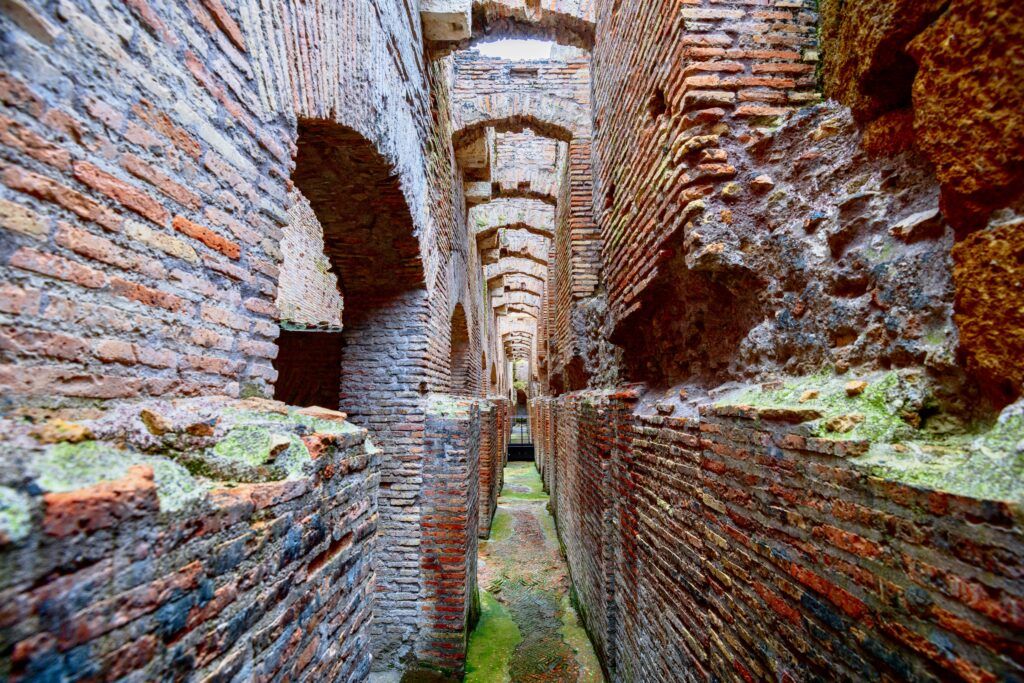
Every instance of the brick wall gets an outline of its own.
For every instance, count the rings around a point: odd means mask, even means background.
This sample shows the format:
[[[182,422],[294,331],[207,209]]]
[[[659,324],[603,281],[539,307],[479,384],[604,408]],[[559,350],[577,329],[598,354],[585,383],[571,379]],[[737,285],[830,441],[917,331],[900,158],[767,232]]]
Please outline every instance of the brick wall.
[[[126,422],[95,419],[98,411],[82,414],[86,421],[69,423],[114,441],[48,446],[22,441],[24,452],[34,456],[27,470],[41,475],[35,491],[26,495],[29,527],[0,542],[0,676],[11,681],[66,680],[85,678],[151,680],[262,678],[365,680],[373,652],[370,631],[374,575],[371,560],[376,543],[378,474],[375,452],[364,448],[365,431],[336,422],[327,430],[303,428],[302,440],[313,456],[300,475],[288,479],[230,484],[191,476],[173,460],[173,448],[152,453],[122,450],[125,440],[136,446],[163,434],[166,444],[180,444],[203,433],[211,433],[229,409],[246,411],[251,422],[289,430],[282,404],[215,403],[154,403],[117,409],[137,419]],[[24,437],[25,427],[5,419],[7,438]],[[85,458],[76,469],[58,469],[65,458]],[[179,424],[183,411],[193,408],[205,415]],[[115,461],[124,472],[113,472],[110,462],[99,472],[97,458]],[[137,418],[140,407],[149,418],[149,432]],[[60,481],[67,476],[83,478],[79,483]]]
[[[299,191],[293,191],[289,198],[292,204],[288,211],[288,222],[283,230],[280,248],[282,255],[276,303],[282,321],[314,326],[341,327],[344,304],[341,294],[337,276],[325,252],[323,229],[307,199]]]
[[[480,413],[481,426],[480,430],[479,503],[479,519],[478,536],[482,539],[489,537],[491,525],[497,506],[497,501],[503,485],[503,472],[507,457],[507,433],[506,424],[508,408],[508,399],[490,397],[487,401],[481,404]]]
[[[277,376],[272,367],[281,238],[289,204],[287,188],[297,118],[333,118],[369,139],[394,166],[416,226],[428,223],[422,141],[429,119],[416,13],[399,0],[373,4],[353,3],[322,13],[318,4],[264,8],[255,0],[232,3],[171,3],[95,8],[68,4],[57,10],[31,2],[4,18],[7,50],[2,90],[4,126],[0,195],[5,207],[6,244],[0,276],[5,284],[5,323],[23,329],[23,340],[6,348],[0,380],[8,394],[33,397],[112,398],[142,395],[237,394],[247,385],[266,391]],[[311,50],[303,28],[314,16],[330,38]]]
[[[536,420],[535,429],[557,433],[553,490],[558,524],[587,625],[614,680],[799,680],[817,677],[846,680],[955,678],[966,680],[1005,680],[1020,676],[1024,659],[1019,643],[1024,596],[1018,584],[1024,552],[1018,526],[1021,512],[1017,504],[969,498],[871,477],[855,458],[865,444],[800,437],[792,428],[758,419],[756,410],[704,408],[699,418],[674,418],[634,411],[637,390],[628,388],[615,394],[591,392],[535,401],[535,412],[553,405],[553,421]]]
[[[594,200],[604,240],[605,273],[613,322],[618,325],[642,306],[645,291],[658,276],[666,260],[681,250],[682,232],[700,201],[742,170],[743,144],[766,122],[817,99],[814,76],[815,21],[814,3],[799,0],[769,3],[659,0],[641,3],[597,2],[597,34],[601,36],[593,53],[594,103]],[[701,138],[684,151],[685,143]]]
[[[422,531],[422,553],[421,566],[424,583],[423,599],[420,606],[425,622],[417,650],[418,660],[444,672],[458,674],[463,671],[469,633],[479,613],[476,582],[481,458],[480,441],[481,423],[479,402],[435,394],[426,414],[426,463],[423,474]]]
[[[580,389],[588,385],[582,357],[586,341],[580,338],[582,331],[578,323],[580,302],[595,295],[599,282],[601,267],[601,236],[593,217],[592,202],[591,142],[585,138],[569,142],[567,162],[560,189],[555,223],[554,258],[549,265],[548,285],[551,289],[554,317],[545,331],[551,335],[547,342],[549,373],[562,376],[568,390]]]

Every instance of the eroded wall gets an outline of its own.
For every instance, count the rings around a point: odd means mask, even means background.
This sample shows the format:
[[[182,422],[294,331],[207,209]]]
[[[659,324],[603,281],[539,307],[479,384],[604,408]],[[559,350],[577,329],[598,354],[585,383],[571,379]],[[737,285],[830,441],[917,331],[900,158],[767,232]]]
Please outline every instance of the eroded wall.
[[[758,680],[826,678],[834,680],[958,678],[964,680],[1004,680],[1019,675],[1023,662],[1019,639],[1023,601],[1018,578],[1024,553],[1018,504],[943,492],[927,486],[895,482],[861,456],[868,443],[810,437],[749,405],[709,407],[697,418],[678,418],[639,410],[635,389],[615,392],[587,392],[533,402],[534,441],[544,445],[541,461],[585,622],[612,680]]]
[[[239,401],[221,397],[133,403],[63,413],[64,418],[32,427],[23,420],[4,418],[5,454],[16,448],[26,457],[4,461],[5,480],[34,481],[33,488],[1,486],[3,531],[0,558],[0,641],[3,645],[0,673],[10,681],[66,680],[86,678],[164,680],[291,677],[352,681],[365,680],[372,658],[371,620],[374,589],[373,554],[377,536],[378,452],[366,443],[366,432],[345,422],[343,414],[321,409],[290,411],[284,404],[258,399]]]
[[[424,52],[418,3],[405,1],[286,4],[244,0],[117,5],[101,2],[47,4],[17,1],[3,15],[4,70],[0,83],[5,123],[0,141],[2,336],[4,407],[77,405],[82,401],[194,395],[271,396],[278,377],[276,340],[281,322],[342,330],[341,390],[332,404],[372,431],[381,449],[380,548],[407,548],[391,556],[373,551],[378,611],[374,624],[375,667],[412,667],[427,623],[417,607],[425,589],[420,580],[420,510],[426,394],[450,386],[450,314],[458,302],[466,309],[471,359],[485,349],[479,277],[465,231],[461,186],[455,178],[445,66]],[[473,361],[470,392],[483,394],[483,369]],[[319,190],[337,181],[346,183],[346,203]],[[400,281],[399,296],[371,285]],[[413,579],[399,588],[398,577],[410,565]],[[284,261],[286,248],[302,265]],[[388,240],[362,239],[374,231]]]

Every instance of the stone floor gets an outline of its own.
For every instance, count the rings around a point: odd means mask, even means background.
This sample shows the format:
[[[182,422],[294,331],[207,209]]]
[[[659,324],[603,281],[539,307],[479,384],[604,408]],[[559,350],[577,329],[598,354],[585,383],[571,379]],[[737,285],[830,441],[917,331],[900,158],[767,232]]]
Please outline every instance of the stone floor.
[[[505,469],[505,481],[489,540],[481,542],[479,553],[479,584],[481,591],[482,616],[470,639],[465,680],[470,683],[527,682],[566,682],[571,681],[600,683],[604,680],[597,657],[570,601],[567,567],[560,553],[553,519],[547,509],[548,496],[543,492],[540,476],[532,463],[512,462]]]

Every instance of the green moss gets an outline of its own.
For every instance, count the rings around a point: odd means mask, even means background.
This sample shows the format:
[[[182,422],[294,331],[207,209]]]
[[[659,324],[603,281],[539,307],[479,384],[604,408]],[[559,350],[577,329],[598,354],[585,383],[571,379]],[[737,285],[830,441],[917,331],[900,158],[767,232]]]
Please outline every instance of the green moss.
[[[508,511],[503,508],[499,507],[496,512],[492,522],[489,539],[487,540],[497,542],[504,541],[511,537],[513,526],[513,517]]]
[[[194,472],[217,478],[237,478],[243,480],[260,480],[302,476],[305,465],[312,461],[308,449],[297,434],[257,425],[248,424],[233,427],[224,438],[211,449],[208,458],[189,458],[190,466]],[[288,421],[291,416],[279,416]]]
[[[505,478],[504,485],[500,494],[500,499],[511,500],[547,500],[548,496],[543,490],[543,484],[537,471],[532,463],[522,462],[514,462],[507,465],[505,469]]]
[[[271,460],[273,449],[280,447],[280,442],[268,428],[252,425],[243,425],[232,428],[225,438],[216,444],[212,450],[214,455],[223,459],[240,462],[255,467],[261,466]]]
[[[27,537],[31,529],[31,499],[27,495],[8,487],[0,486],[0,536],[5,536],[12,541],[17,542]]]
[[[126,476],[131,465],[148,465],[153,469],[161,510],[176,511],[204,498],[207,489],[205,485],[195,480],[182,465],[166,458],[143,455],[121,450],[109,445],[94,441],[88,441],[78,444],[62,443],[51,446],[38,462],[39,475],[36,482],[42,489],[52,492],[68,492]]]
[[[822,418],[808,423],[813,433],[819,437],[884,442],[899,441],[913,436],[917,432],[899,416],[909,395],[915,391],[911,381],[894,372],[865,376],[868,386],[862,394],[852,397],[847,395],[845,386],[852,377],[834,375],[829,370],[814,375],[786,382],[781,388],[766,391],[759,387],[739,391],[724,398],[716,405],[745,405],[757,408],[783,408],[815,410],[821,413]],[[864,414],[865,419],[848,432],[836,433],[828,431],[824,425],[830,418],[854,413]],[[800,402],[801,397],[812,391],[818,392],[816,397]]]
[[[245,382],[241,385],[240,392],[240,396],[242,399],[255,397],[262,398],[268,398],[266,388],[262,383],[250,382]]]
[[[1024,414],[1020,410],[1004,415],[990,430],[978,435],[956,435],[934,443],[903,443],[898,450],[891,447],[877,447],[854,462],[866,469],[871,475],[912,485],[934,489],[978,499],[1024,503]]]
[[[481,597],[481,615],[477,626],[470,636],[466,662],[466,673],[465,682],[470,683],[496,683],[510,681],[509,666],[513,652],[522,639],[520,631],[508,610],[489,593],[485,591]]]
[[[602,683],[604,679],[601,671],[601,667],[587,633],[581,624],[576,612],[573,608],[570,597],[567,593],[561,598],[562,626],[560,630],[563,640],[573,651],[579,669],[579,673],[576,679],[578,683]]]

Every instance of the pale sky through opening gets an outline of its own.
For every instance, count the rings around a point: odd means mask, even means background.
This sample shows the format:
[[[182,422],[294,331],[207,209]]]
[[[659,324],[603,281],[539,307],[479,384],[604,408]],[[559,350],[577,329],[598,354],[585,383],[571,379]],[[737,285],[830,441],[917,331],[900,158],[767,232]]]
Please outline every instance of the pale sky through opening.
[[[549,59],[553,43],[549,41],[514,39],[508,39],[491,42],[476,45],[477,50],[484,56],[495,58],[500,58],[519,61]]]

